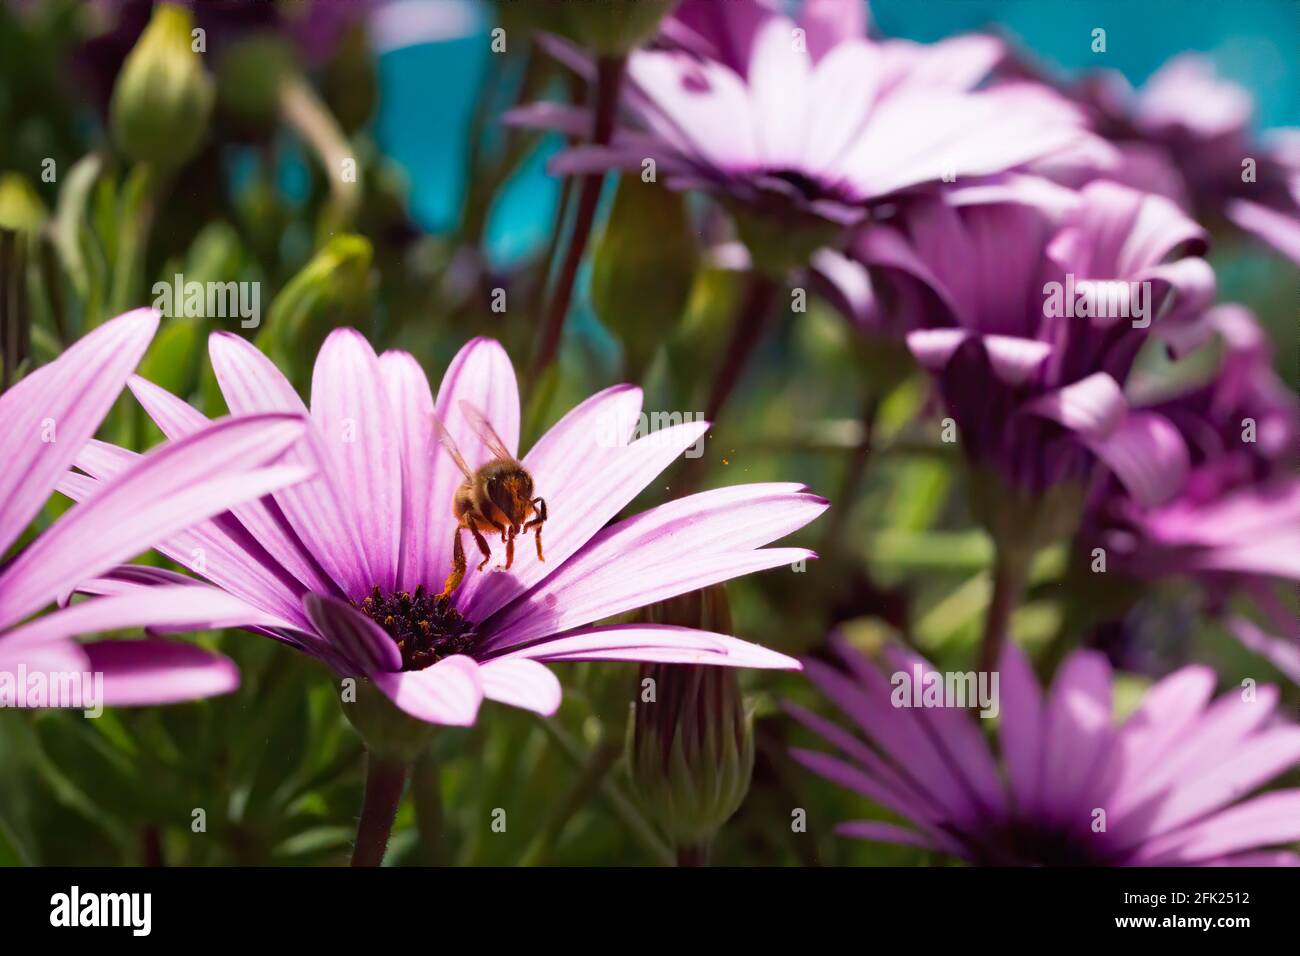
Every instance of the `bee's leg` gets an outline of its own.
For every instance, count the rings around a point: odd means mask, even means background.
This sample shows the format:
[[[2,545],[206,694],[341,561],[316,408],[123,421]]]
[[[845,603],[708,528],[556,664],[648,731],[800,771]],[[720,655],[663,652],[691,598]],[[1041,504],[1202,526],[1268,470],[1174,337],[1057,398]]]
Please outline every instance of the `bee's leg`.
[[[545,500],[539,497],[529,503],[535,508],[536,516],[524,525],[524,530],[535,527],[537,559],[544,562],[542,539],[542,525],[547,519],[547,510]]]
[[[481,572],[491,559],[491,553],[489,545],[479,529],[475,515],[468,515],[467,518],[469,528],[480,551],[484,557],[476,569]]]
[[[458,525],[454,532],[453,569],[446,580],[443,590],[439,596],[440,599],[449,597],[461,583],[466,573],[467,563],[461,539],[461,532],[466,525]]]
[[[506,560],[502,570],[510,570],[513,562],[514,552],[515,534],[512,527],[509,534],[506,538]]]

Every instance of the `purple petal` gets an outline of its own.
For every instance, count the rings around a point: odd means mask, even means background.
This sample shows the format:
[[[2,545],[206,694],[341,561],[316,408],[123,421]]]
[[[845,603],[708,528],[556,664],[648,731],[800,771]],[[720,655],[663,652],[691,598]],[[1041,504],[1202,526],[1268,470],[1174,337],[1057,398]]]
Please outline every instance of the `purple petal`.
[[[314,479],[280,490],[273,496],[306,549],[311,553],[341,589],[368,589],[359,544],[351,517],[351,504],[333,470],[333,458],[324,446],[322,437],[314,424],[307,429],[305,446],[292,450],[285,460],[317,469]],[[209,339],[209,352],[216,377],[230,410],[237,415],[264,412],[285,412],[307,415],[307,409],[293,387],[273,363],[252,344],[231,333],[214,333]]]
[[[1115,739],[1111,760],[1120,769],[1115,788],[1116,795],[1109,812],[1121,816],[1144,795],[1144,788],[1152,781],[1159,787],[1159,777],[1150,773],[1153,766],[1167,766],[1165,759],[1171,748],[1195,738],[1194,729],[1213,694],[1216,678],[1212,669],[1201,666],[1187,666],[1162,679],[1147,691],[1138,707],[1123,724]]]
[[[443,549],[437,533],[445,529],[449,502],[434,500],[432,493],[436,472],[435,463],[441,451],[430,423],[434,405],[428,381],[418,362],[408,353],[388,350],[379,357],[380,371],[394,416],[394,428],[398,436],[401,462],[402,524],[397,588],[413,592],[419,585],[433,586],[444,571],[436,562]]]
[[[724,635],[683,627],[640,625],[617,625],[575,631],[521,648],[516,648],[496,660],[530,659],[542,662],[611,660],[701,664],[768,669],[800,670],[802,665],[794,659],[761,646]]]
[[[539,441],[523,460],[535,479],[535,493],[545,498],[552,521],[543,527],[546,563],[542,564],[525,551],[509,574],[473,575],[464,583],[456,601],[470,619],[482,620],[558,568],[627,505],[674,460],[707,432],[707,423],[698,422],[661,429],[628,444],[640,405],[640,390],[609,389],[578,406]]]
[[[266,623],[260,620],[248,621],[248,604],[216,588],[195,584],[136,588],[118,595],[89,599],[42,616],[9,632],[0,641],[7,651],[58,642],[78,635],[136,627],[188,627],[192,629],[214,629],[249,623]]]
[[[301,628],[309,626],[301,607],[302,585],[268,555],[240,523],[224,515],[214,520],[198,522],[155,543],[154,549],[221,588],[247,601],[250,606],[277,618],[277,624]],[[127,472],[141,459],[140,455],[93,440],[84,447],[76,462],[96,477],[68,473],[59,484],[58,490],[79,503],[91,500],[112,480]],[[85,589],[87,581],[73,583],[80,589]]]
[[[946,175],[955,174],[957,178],[998,174],[1088,139],[1074,112],[1050,94],[1016,84],[1010,84],[973,94],[926,89],[905,88],[880,100],[862,134],[835,165],[865,198],[882,197],[919,184],[942,181]]]
[[[561,704],[562,690],[559,681],[547,667],[533,660],[524,658],[492,660],[479,665],[479,673],[485,698],[535,712],[548,717],[555,713]]]
[[[1006,768],[1013,800],[1019,812],[1031,816],[1037,814],[1041,805],[1042,776],[1044,767],[1043,746],[1045,740],[1042,695],[1028,658],[1013,641],[1006,640],[999,666],[1002,704],[999,728],[1000,749]]]
[[[84,645],[92,671],[103,674],[103,703],[110,706],[147,706],[201,699],[232,692],[240,686],[239,668],[228,658],[189,644],[151,639],[147,640],[105,640]]]
[[[318,592],[330,592],[335,588],[312,556],[305,550],[280,509],[271,497],[231,508],[231,512],[268,555],[306,589]],[[154,384],[138,376],[132,376],[127,385],[168,440],[176,440],[200,431],[212,423],[208,418],[185,402]]]
[[[435,411],[470,468],[477,468],[494,458],[461,410],[460,403],[464,402],[478,409],[492,426],[508,450],[517,455],[520,411],[517,381],[508,355],[497,341],[477,337],[465,345],[452,360],[441,382],[435,404]],[[430,520],[426,527],[430,575],[424,584],[441,589],[441,579],[451,569],[453,540],[457,523],[451,510],[456,489],[465,480],[448,453],[437,443],[428,494]],[[539,485],[537,494],[548,495],[545,485]],[[463,608],[464,591],[456,599]]]
[[[0,421],[5,424],[0,436],[0,503],[0,555],[4,554],[45,502],[59,477],[70,465],[81,445],[93,435],[120,393],[125,382],[151,342],[160,318],[156,311],[141,309],[113,319],[72,345],[55,361],[35,371],[0,397]]]
[[[1154,506],[1169,500],[1183,487],[1190,465],[1189,456],[1183,436],[1170,421],[1160,414],[1148,412],[1130,412],[1108,435],[1086,443],[1117,476],[1134,499],[1144,506]]]
[[[1225,214],[1235,225],[1271,246],[1296,264],[1300,266],[1300,217],[1293,213],[1288,214],[1261,204],[1245,200],[1232,200],[1225,207]]]
[[[801,492],[798,485],[740,485],[688,496],[634,516],[597,533],[587,545],[526,596],[506,608],[490,622],[490,646],[500,648],[581,625],[747,573],[815,557],[804,549],[755,550],[808,524],[829,507],[825,499]]]
[[[1111,434],[1125,418],[1127,403],[1118,383],[1107,373],[1096,373],[1043,396],[1029,405],[1029,411],[1046,417],[1087,439],[1101,439]]]
[[[573,139],[585,138],[590,133],[592,126],[591,114],[589,110],[569,104],[547,101],[539,101],[512,108],[501,115],[501,122],[509,127],[560,132]]]
[[[393,414],[375,353],[364,337],[353,329],[343,328],[331,332],[319,351],[312,376],[311,411],[345,497],[352,506],[350,516],[358,535],[365,576],[351,582],[353,597],[377,585],[385,594],[395,589],[402,522],[402,469],[398,435],[393,426]]]
[[[1293,789],[1273,792],[1261,795],[1177,832],[1147,843],[1140,849],[1133,862],[1141,865],[1184,864],[1266,846],[1291,843],[1300,840],[1300,790]]]
[[[75,506],[0,573],[0,628],[21,619],[78,582],[97,575],[189,525],[308,477],[308,471],[296,466],[257,467],[277,458],[303,435],[305,422],[294,415],[269,415],[223,420],[201,433],[161,447],[143,457],[131,471],[106,485],[92,500]]]
[[[407,714],[430,723],[470,727],[474,723],[483,697],[483,690],[478,666],[473,659],[462,655],[455,655],[444,659],[426,669],[415,671],[375,673],[371,678],[378,688]]]
[[[1088,651],[1076,651],[1068,657],[1056,675],[1045,711],[1046,724],[1044,732],[1043,812],[1053,819],[1062,820],[1086,819],[1086,811],[1097,804],[1087,802],[1096,798],[1090,787],[1096,780],[1095,773],[1113,737],[1111,726],[1112,701],[1110,668],[1103,655]]]
[[[400,671],[403,663],[401,653],[391,636],[365,615],[337,599],[309,594],[302,599],[306,613],[323,638],[331,644],[342,657],[353,664],[356,676]]]
[[[868,12],[866,3],[845,3],[840,0],[805,0],[800,13],[799,25],[805,30],[808,53],[817,61],[844,41],[865,37],[867,29]],[[789,44],[788,33],[786,39]]]
[[[915,847],[935,852],[945,851],[940,845],[931,839],[913,830],[882,822],[861,820],[841,822],[835,826],[834,831],[839,836]]]
[[[840,643],[835,649],[851,668],[858,682],[851,680],[841,672],[819,661],[810,659],[804,662],[805,673],[826,697],[852,719],[889,759],[897,772],[928,796],[942,811],[942,818],[950,823],[978,817],[981,811],[954,775],[946,758],[935,746],[929,733],[911,709],[895,708],[891,701],[891,684],[872,664],[852,649]]]
[[[806,143],[805,126],[807,119],[804,106],[808,98],[811,65],[808,53],[792,42],[791,24],[783,18],[773,18],[759,30],[754,43],[749,85],[757,143],[765,166],[769,168],[797,168]]]
[[[1232,616],[1224,622],[1227,627],[1245,647],[1269,661],[1275,667],[1300,686],[1300,642],[1294,639],[1279,636],[1268,633],[1248,619],[1238,616]]]

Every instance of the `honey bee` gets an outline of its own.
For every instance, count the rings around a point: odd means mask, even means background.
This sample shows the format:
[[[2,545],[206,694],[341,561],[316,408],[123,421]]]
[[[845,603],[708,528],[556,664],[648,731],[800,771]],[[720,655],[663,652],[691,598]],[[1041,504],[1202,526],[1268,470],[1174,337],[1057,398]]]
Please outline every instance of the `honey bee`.
[[[461,400],[459,407],[473,431],[483,441],[493,458],[472,471],[443,423],[436,414],[432,416],[435,433],[465,477],[453,499],[453,513],[458,522],[454,534],[453,566],[440,597],[445,598],[451,595],[463,580],[468,567],[460,533],[468,528],[483,557],[476,570],[482,571],[491,559],[491,552],[483,531],[499,531],[506,548],[506,558],[501,570],[509,570],[513,563],[515,537],[535,528],[537,560],[543,561],[542,526],[547,519],[547,508],[543,498],[534,496],[534,481],[530,473],[510,452],[481,411],[468,403]]]

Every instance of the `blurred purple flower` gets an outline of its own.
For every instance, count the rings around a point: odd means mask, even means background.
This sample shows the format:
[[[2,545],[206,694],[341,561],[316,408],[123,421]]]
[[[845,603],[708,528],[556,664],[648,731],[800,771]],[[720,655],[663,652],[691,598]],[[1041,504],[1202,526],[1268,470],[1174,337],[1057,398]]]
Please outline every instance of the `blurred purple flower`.
[[[1215,611],[1234,593],[1245,593],[1265,617],[1270,633],[1243,617],[1229,614],[1226,623],[1247,644],[1300,684],[1300,626],[1274,593],[1279,583],[1300,581],[1300,451],[1300,400],[1274,375],[1267,336],[1246,308],[1230,305],[1211,310],[1201,325],[1217,333],[1225,353],[1219,371],[1210,382],[1145,407],[1174,425],[1184,438],[1190,454],[1190,471],[1175,497],[1157,507],[1146,507],[1113,484],[1103,485],[1090,503],[1081,535],[1081,548],[1104,547],[1113,572],[1146,581],[1175,576],[1195,577]]]
[[[993,754],[976,721],[964,707],[895,708],[891,678],[842,640],[834,641],[848,673],[818,661],[804,661],[807,676],[856,725],[854,733],[795,704],[786,705],[793,716],[840,751],[836,754],[796,748],[794,758],[817,774],[870,800],[910,824],[865,820],[841,823],[836,832],[845,836],[922,848],[982,865],[1300,865],[1300,855],[1279,848],[1300,839],[1300,790],[1288,789],[1247,796],[1300,763],[1300,728],[1276,716],[1277,690],[1265,684],[1249,696],[1238,691],[1211,701],[1216,677],[1210,668],[1190,665],[1151,686],[1134,712],[1117,727],[1113,719],[1112,674],[1103,656],[1093,651],[1076,651],[1060,666],[1050,692],[1044,696],[1023,653],[1011,643],[1005,647],[999,670],[999,753]],[[887,666],[911,675],[914,666],[934,670],[925,660],[892,644],[885,651]]]
[[[560,704],[561,688],[546,662],[601,660],[667,662],[796,669],[796,660],[732,637],[682,627],[589,624],[720,581],[814,556],[801,548],[763,548],[813,520],[828,504],[793,484],[749,484],[696,494],[619,521],[613,520],[659,473],[706,432],[706,422],[679,424],[630,441],[641,407],[641,390],[621,385],[594,395],[565,416],[521,459],[549,506],[544,565],[524,552],[509,573],[470,573],[448,601],[436,597],[452,566],[453,497],[463,477],[433,433],[435,410],[472,468],[493,458],[461,410],[465,402],[481,411],[513,454],[520,434],[520,407],[515,375],[505,351],[494,340],[474,339],[455,357],[434,400],[422,367],[404,351],[376,355],[361,334],[346,328],[330,334],[316,360],[305,459],[319,462],[320,476],[163,542],[159,550],[244,602],[255,629],[324,662],[343,676],[367,678],[405,712],[432,723],[472,725],[484,697],[550,715]],[[231,334],[210,338],[211,360],[228,405],[237,412],[307,412],[288,380],[254,346]],[[162,389],[136,377],[129,385],[163,432],[177,442],[206,423],[202,415]],[[131,453],[97,442],[76,460],[79,467],[104,480],[130,464]],[[140,588],[143,584],[114,576],[91,588]],[[202,566],[191,558],[196,545],[207,555]]]
[[[785,220],[854,224],[865,219],[867,207],[899,193],[948,181],[999,174],[1092,141],[1079,110],[1041,84],[1012,82],[972,91],[1002,54],[997,40],[969,36],[933,46],[867,40],[816,3],[804,15],[824,18],[799,24],[749,2],[713,11],[688,3],[670,23],[665,37],[675,48],[635,51],[628,61],[629,89],[624,101],[634,122],[617,129],[609,146],[579,145],[557,156],[551,168],[565,175],[640,168],[650,158],[670,188],[706,190],[748,211]],[[591,124],[583,109],[539,102],[511,112],[509,122],[585,136]],[[551,46],[571,66],[590,75],[591,67],[578,52],[555,41]]]
[[[1206,245],[1203,231],[1166,199],[1107,182],[1092,183],[1076,194],[1040,181],[1035,188],[1052,191],[1053,202],[1003,202],[1001,185],[966,187],[946,197],[916,201],[896,220],[862,229],[852,251],[881,280],[872,294],[888,298],[889,332],[904,336],[916,361],[935,375],[945,408],[955,421],[965,454],[976,466],[991,467],[1013,486],[1037,493],[1068,478],[1085,478],[1094,454],[1113,470],[1138,499],[1151,503],[1168,498],[1181,484],[1187,456],[1176,430],[1159,415],[1129,410],[1121,387],[1147,334],[1181,329],[1204,309],[1214,295],[1214,273],[1199,255]],[[1028,197],[1023,184],[1007,194]]]
[[[77,586],[193,523],[301,479],[307,474],[300,466],[268,465],[304,433],[305,423],[293,415],[273,414],[221,420],[197,431],[185,440],[151,452],[100,489],[94,500],[72,508],[0,567],[0,670],[11,675],[22,666],[29,673],[103,673],[106,705],[165,703],[227,692],[238,686],[238,672],[229,660],[194,647],[155,640],[109,640],[80,645],[71,639],[81,633],[172,624],[209,628],[246,614],[242,604],[219,592],[194,586],[160,588],[146,595],[108,596],[81,602],[23,623],[45,605],[68,596]],[[139,309],[104,324],[0,396],[0,460],[6,463],[0,481],[0,558],[16,542],[110,410],[158,328],[158,313]]]
[[[1124,178],[1124,182],[1169,194],[1192,210],[1205,223],[1220,216],[1275,248],[1292,261],[1300,264],[1300,129],[1275,130],[1258,139],[1252,129],[1254,102],[1246,89],[1218,76],[1211,61],[1200,55],[1189,53],[1172,58],[1135,93],[1120,74],[1107,73],[1091,76],[1068,91],[1089,111],[1096,129],[1119,147],[1123,161],[1106,175]]]

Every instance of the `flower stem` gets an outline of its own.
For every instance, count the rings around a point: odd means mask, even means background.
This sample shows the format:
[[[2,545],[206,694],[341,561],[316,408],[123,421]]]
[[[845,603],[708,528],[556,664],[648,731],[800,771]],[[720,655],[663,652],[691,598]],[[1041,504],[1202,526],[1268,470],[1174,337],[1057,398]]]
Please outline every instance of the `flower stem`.
[[[705,420],[714,425],[738,382],[761,337],[781,284],[765,272],[754,270],[747,275],[747,286],[735,313],[730,339],[724,351],[722,363],[713,380],[713,385],[706,405]],[[697,490],[704,477],[708,459],[704,455],[686,460],[680,470],[680,481],[674,483],[681,494],[687,494]]]
[[[445,831],[445,812],[442,804],[440,767],[430,747],[417,760],[412,771],[411,787],[418,831],[424,848],[426,861],[429,865],[442,866],[447,864],[449,853]]]
[[[1025,585],[1027,562],[1011,557],[1003,547],[999,546],[995,560],[993,590],[986,614],[980,657],[980,669],[988,674],[998,668],[1004,644],[1007,638],[1012,616],[1021,598]]]
[[[335,118],[307,81],[300,76],[292,76],[283,81],[278,91],[278,106],[282,118],[308,145],[319,161],[328,184],[337,217],[337,225],[340,230],[346,229],[353,220],[360,202],[360,183],[358,177],[343,178],[344,162],[355,158],[354,151]]]
[[[707,844],[700,845],[680,846],[676,848],[676,862],[678,867],[708,867],[709,849]]]
[[[408,765],[401,761],[377,756],[372,752],[367,752],[366,777],[362,811],[358,824],[357,835],[351,862],[354,867],[381,866],[408,772]]]
[[[535,383],[557,354],[578,271],[590,238],[604,179],[603,173],[593,173],[583,178],[577,201],[577,207],[568,245],[554,286],[547,303],[541,325],[542,331],[531,374],[531,382]],[[594,90],[593,127],[591,140],[594,145],[607,145],[612,137],[626,64],[625,56],[606,56],[598,59]]]
[[[871,456],[876,422],[880,405],[880,395],[873,389],[869,387],[863,399],[860,415],[861,435],[849,456],[837,496],[832,499],[832,507],[835,511],[826,525],[822,548],[823,557],[837,552],[853,511],[854,502],[865,478]]]
[[[738,382],[761,337],[779,288],[779,283],[766,273],[755,269],[749,273],[747,287],[735,317],[730,340],[724,353],[723,362],[717,373],[706,407],[706,420],[715,421]]]
[[[600,783],[599,791],[608,805],[617,815],[628,830],[642,845],[658,865],[671,866],[674,859],[673,851],[656,834],[653,828],[631,801],[607,774]],[[556,720],[541,719],[539,724],[543,730],[575,766],[581,768],[586,762],[581,745],[562,729]]]
[[[551,853],[569,822],[598,793],[608,774],[622,754],[622,747],[618,741],[605,734],[593,747],[566,797],[551,814],[544,827],[528,848],[520,862],[520,866],[543,866],[548,864]]]

